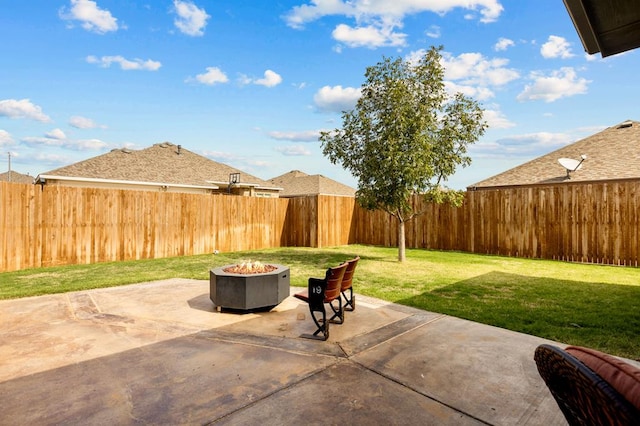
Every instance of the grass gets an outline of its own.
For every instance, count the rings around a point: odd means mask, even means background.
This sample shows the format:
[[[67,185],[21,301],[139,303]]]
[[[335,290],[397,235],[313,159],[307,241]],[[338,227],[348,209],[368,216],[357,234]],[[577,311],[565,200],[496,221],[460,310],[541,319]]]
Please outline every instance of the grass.
[[[406,263],[397,263],[397,249],[353,245],[325,249],[285,248],[182,257],[176,258],[55,267],[20,271],[0,274],[0,299],[5,299],[106,287],[177,277],[208,280],[210,268],[247,260],[259,260],[265,263],[281,263],[291,267],[291,286],[305,287],[308,276],[323,276],[326,268],[358,253],[362,258],[354,278],[355,292],[362,294],[434,312],[438,312],[570,344],[586,346],[640,361],[640,269],[490,256],[464,253],[421,250],[408,250]]]

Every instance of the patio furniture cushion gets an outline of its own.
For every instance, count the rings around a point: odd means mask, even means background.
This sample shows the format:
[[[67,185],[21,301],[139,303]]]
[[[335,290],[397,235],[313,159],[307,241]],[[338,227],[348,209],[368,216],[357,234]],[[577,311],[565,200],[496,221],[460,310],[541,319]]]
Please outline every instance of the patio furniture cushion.
[[[565,350],[578,359],[607,382],[627,400],[640,410],[640,369],[613,356],[588,348],[573,346],[569,346]]]
[[[564,350],[548,344],[541,344],[536,348],[534,357],[539,373],[561,410],[567,421],[571,425],[640,425],[640,411],[628,401],[606,381],[594,372],[577,358]]]

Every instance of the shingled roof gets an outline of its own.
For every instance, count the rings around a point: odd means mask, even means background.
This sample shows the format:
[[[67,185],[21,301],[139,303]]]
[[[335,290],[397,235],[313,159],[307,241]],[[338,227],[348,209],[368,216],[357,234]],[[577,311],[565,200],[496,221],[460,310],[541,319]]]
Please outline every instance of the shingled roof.
[[[216,184],[223,185],[228,184],[230,173],[240,173],[240,183],[255,186],[259,188],[278,190],[272,184],[235,168],[209,159],[169,142],[163,142],[141,150],[115,149],[105,154],[41,174],[40,177],[59,177],[78,178],[166,184],[217,188]]]
[[[521,165],[467,187],[471,189],[536,184],[546,184],[625,179],[640,179],[640,122],[628,120],[605,130]],[[580,160],[583,154],[586,158],[578,170],[569,172],[557,161],[561,158]]]
[[[289,197],[315,195],[330,195],[355,197],[355,189],[319,174],[313,175],[309,175],[298,170],[293,170],[289,172],[274,178],[270,179],[271,183],[284,189],[280,197]]]
[[[15,183],[23,183],[34,184],[34,177],[27,174],[24,174],[13,171],[7,171],[9,172],[0,173],[0,181],[5,181]]]

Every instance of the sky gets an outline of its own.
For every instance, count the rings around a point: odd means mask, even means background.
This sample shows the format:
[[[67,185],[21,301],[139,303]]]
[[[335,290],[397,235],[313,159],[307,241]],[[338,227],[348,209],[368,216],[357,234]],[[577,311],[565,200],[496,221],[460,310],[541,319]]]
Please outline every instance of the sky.
[[[480,102],[489,130],[468,150],[473,162],[450,177],[446,185],[458,190],[624,121],[640,119],[640,83],[636,74],[640,67],[640,49],[605,58],[586,54],[562,0],[253,0],[28,0],[0,0],[0,172],[11,170],[34,176],[120,148],[141,149],[166,141],[266,180],[294,170],[323,175],[354,187],[358,184],[349,173],[323,156],[318,132],[342,127],[341,112],[355,107],[366,70],[386,57],[409,59],[434,46],[441,46],[447,91],[460,92]]]

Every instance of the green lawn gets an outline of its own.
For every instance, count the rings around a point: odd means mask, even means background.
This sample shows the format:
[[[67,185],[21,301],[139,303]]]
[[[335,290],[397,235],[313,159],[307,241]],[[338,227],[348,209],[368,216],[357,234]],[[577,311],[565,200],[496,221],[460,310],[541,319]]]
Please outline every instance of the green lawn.
[[[513,258],[462,253],[421,250],[408,250],[406,263],[397,262],[397,249],[353,245],[324,249],[286,248],[160,259],[34,269],[0,274],[0,298],[4,299],[113,286],[177,277],[208,280],[210,268],[247,260],[257,260],[267,263],[283,263],[291,268],[291,286],[304,287],[309,276],[322,277],[326,268],[357,254],[362,257],[354,278],[354,287],[357,293],[530,334],[566,343],[586,346],[640,361],[640,269]]]

